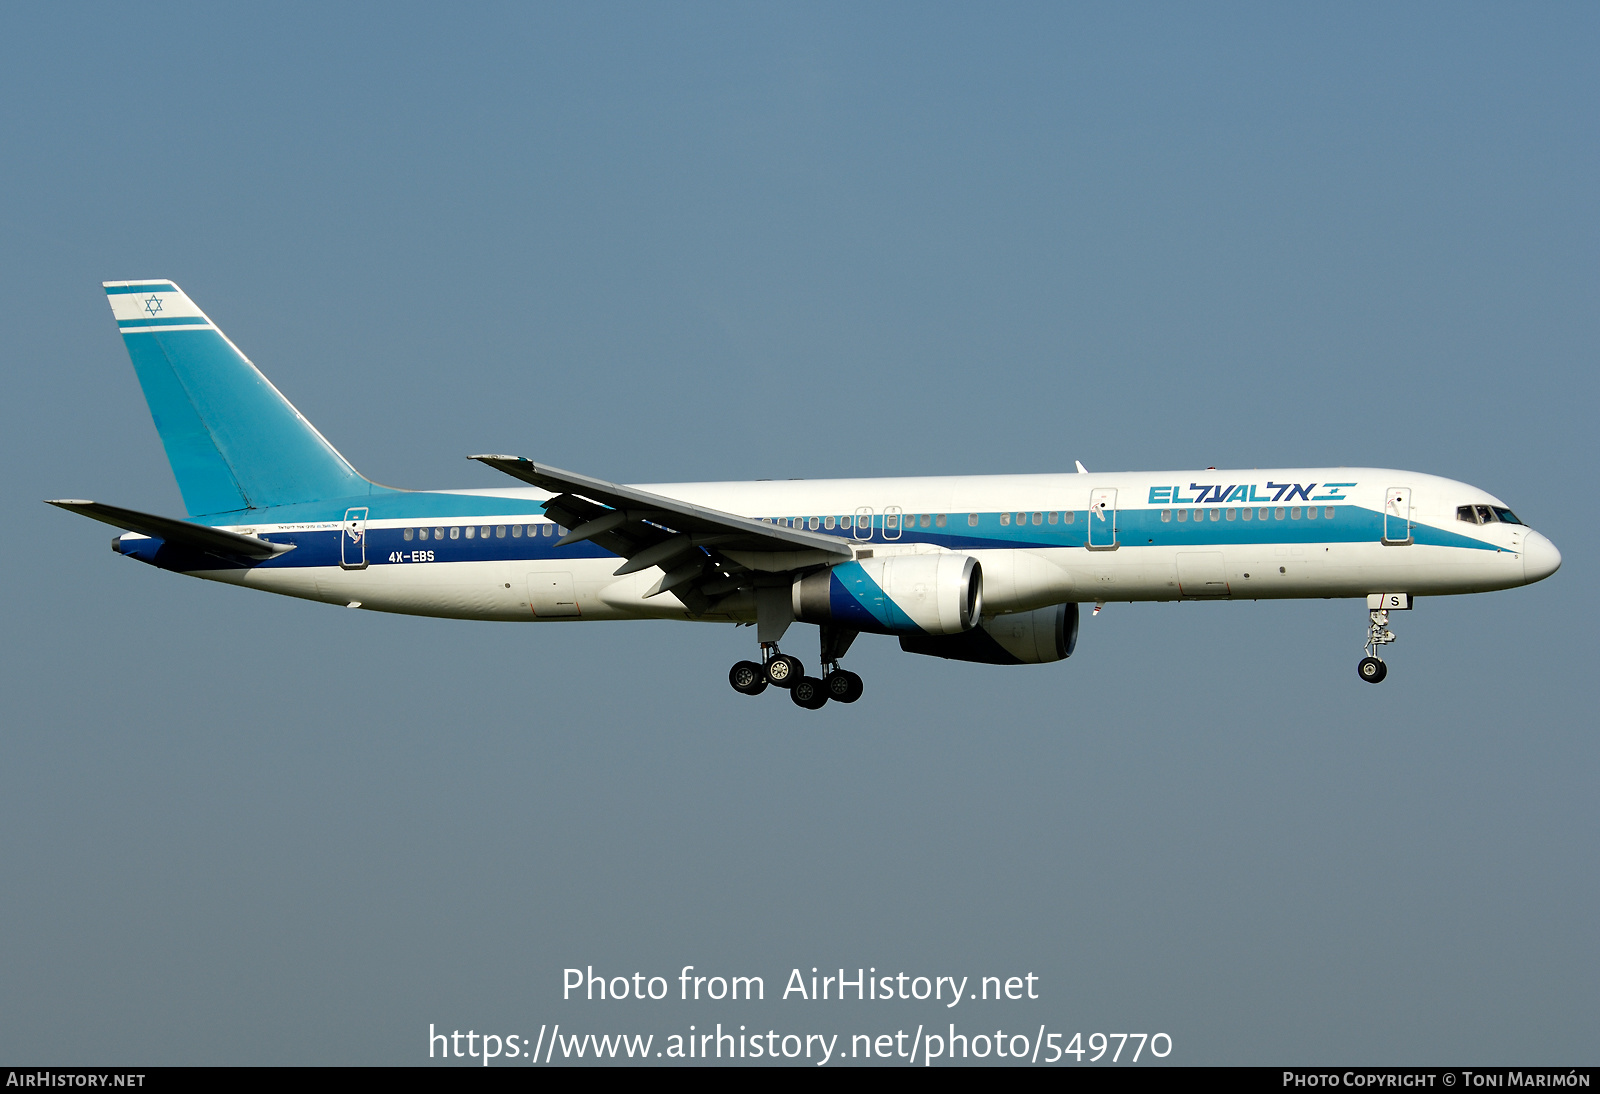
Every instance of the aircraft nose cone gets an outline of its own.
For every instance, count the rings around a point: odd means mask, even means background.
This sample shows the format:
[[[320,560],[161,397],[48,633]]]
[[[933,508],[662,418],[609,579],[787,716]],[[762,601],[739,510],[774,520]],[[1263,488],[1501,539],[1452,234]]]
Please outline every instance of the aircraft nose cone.
[[[1556,572],[1562,561],[1560,552],[1548,538],[1541,534],[1530,530],[1523,545],[1523,557],[1525,578],[1529,583],[1541,580]]]

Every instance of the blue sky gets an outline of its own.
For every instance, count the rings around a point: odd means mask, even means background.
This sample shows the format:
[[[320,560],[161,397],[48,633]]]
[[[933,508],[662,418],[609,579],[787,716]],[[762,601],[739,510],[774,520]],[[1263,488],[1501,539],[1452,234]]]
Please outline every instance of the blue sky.
[[[1593,557],[1597,315],[1597,17],[1592,6],[536,6],[190,6],[13,8],[0,15],[0,282],[14,314],[0,444],[9,545],[0,768],[0,1055],[32,1061],[411,1063],[424,1056],[427,1023],[512,1031],[548,1020],[657,1031],[699,1021],[821,1022],[787,1010],[577,1009],[558,1000],[562,967],[725,967],[781,979],[794,965],[1038,972],[1045,999],[1004,1011],[1020,1027],[1168,1031],[1178,1062],[1592,1063],[1597,996]],[[499,485],[466,454],[502,450],[622,481],[1044,471],[1371,464],[1449,475],[1495,492],[1564,551],[1560,574],[1523,591],[1424,602],[1402,619],[1381,689],[1355,679],[1365,613],[1354,603],[1113,605],[1086,626],[1070,662],[1015,670],[935,663],[866,637],[851,655],[867,697],[819,716],[733,694],[722,679],[750,632],[652,623],[536,628],[380,617],[190,582],[112,556],[104,529],[38,503],[70,495],[179,515],[182,506],[98,283],[137,276],[176,279],[360,470],[412,488]],[[827,1018],[843,1032],[924,1020],[910,1007]]]

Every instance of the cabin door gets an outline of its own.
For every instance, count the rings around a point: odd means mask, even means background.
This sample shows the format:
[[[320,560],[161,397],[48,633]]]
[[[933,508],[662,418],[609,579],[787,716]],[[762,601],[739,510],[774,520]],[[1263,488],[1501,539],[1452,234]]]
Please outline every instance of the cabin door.
[[[1407,545],[1413,542],[1410,517],[1411,509],[1411,489],[1404,487],[1391,487],[1386,491],[1384,505],[1383,522],[1383,543],[1387,545]]]
[[[1088,516],[1088,536],[1087,545],[1089,549],[1114,549],[1117,545],[1116,518],[1116,489],[1100,489],[1092,492]]]
[[[362,569],[367,566],[365,533],[368,514],[368,508],[352,508],[347,510],[343,523],[340,539],[341,548],[340,564],[343,569]]]

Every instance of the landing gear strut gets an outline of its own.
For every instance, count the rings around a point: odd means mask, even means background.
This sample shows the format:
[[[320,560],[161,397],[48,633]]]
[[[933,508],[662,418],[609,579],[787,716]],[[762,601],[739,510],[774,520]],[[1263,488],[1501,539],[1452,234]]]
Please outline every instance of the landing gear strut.
[[[827,698],[844,703],[853,703],[861,697],[864,687],[860,676],[840,667],[839,663],[859,632],[825,624],[820,627],[820,656],[823,674],[821,686]]]
[[[1388,629],[1389,613],[1387,609],[1378,608],[1369,611],[1369,629],[1366,647],[1367,656],[1362,658],[1358,666],[1358,673],[1362,680],[1372,683],[1378,683],[1385,679],[1387,672],[1386,663],[1377,655],[1379,647],[1393,642],[1397,639],[1393,631]]]

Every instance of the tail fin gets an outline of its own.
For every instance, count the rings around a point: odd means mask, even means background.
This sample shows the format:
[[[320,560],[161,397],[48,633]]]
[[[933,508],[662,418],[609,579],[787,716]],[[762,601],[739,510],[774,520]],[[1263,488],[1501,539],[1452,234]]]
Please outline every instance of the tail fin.
[[[189,514],[194,516],[367,494],[377,489],[357,472],[173,282],[160,280],[103,283]]]

